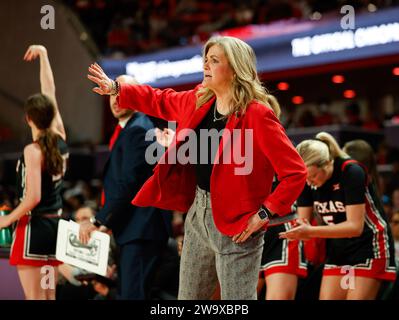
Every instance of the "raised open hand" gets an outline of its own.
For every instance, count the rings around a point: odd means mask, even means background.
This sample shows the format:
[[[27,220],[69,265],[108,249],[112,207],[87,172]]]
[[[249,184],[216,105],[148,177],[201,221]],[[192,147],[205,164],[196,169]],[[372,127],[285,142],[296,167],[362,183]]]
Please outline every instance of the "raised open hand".
[[[45,47],[41,45],[32,45],[30,46],[29,46],[25,54],[23,59],[26,61],[31,61],[36,59],[39,55],[43,54],[47,54],[47,51]]]
[[[89,69],[88,69],[90,74],[87,75],[88,79],[89,79],[98,85],[99,86],[92,89],[92,90],[97,93],[101,95],[110,95],[115,93],[115,86],[114,81],[109,78],[108,77],[100,66],[96,63],[90,65]]]

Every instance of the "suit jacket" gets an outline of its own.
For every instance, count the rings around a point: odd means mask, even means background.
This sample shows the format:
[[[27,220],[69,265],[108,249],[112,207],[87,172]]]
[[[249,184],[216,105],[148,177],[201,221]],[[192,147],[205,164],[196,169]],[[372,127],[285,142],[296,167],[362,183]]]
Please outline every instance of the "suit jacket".
[[[287,136],[284,129],[270,108],[253,100],[248,106],[245,113],[237,113],[229,117],[220,142],[210,181],[211,200],[215,224],[222,233],[230,236],[242,232],[247,226],[248,220],[263,204],[273,212],[279,215],[291,213],[291,206],[303,189],[306,179],[306,166]],[[175,154],[190,132],[186,130],[196,128],[214,103],[215,97],[196,109],[196,93],[199,87],[189,91],[177,92],[171,89],[159,90],[146,85],[135,85],[121,84],[118,100],[121,108],[132,108],[156,117],[178,122],[176,138],[158,163],[153,174],[133,200],[134,204],[140,206],[152,205],[161,208],[186,212],[194,201],[196,186],[196,177],[194,165],[166,160]],[[244,165],[235,160],[234,154],[246,155],[246,130],[253,133],[252,145],[252,153],[246,157],[252,167],[248,174],[236,174]],[[275,172],[280,182],[276,190],[270,192]],[[231,159],[230,164],[221,159]],[[234,128],[238,134],[234,138]]]
[[[129,120],[116,140],[104,169],[103,183],[104,183],[105,202],[104,207],[96,214],[96,219],[109,228],[112,229],[116,242],[120,245],[133,240],[141,239],[164,240],[171,234],[170,213],[153,207],[137,207],[131,204],[131,200],[137,193],[147,179],[151,176],[153,167],[145,161],[145,154],[146,148],[154,141],[145,141],[145,136],[148,130],[155,128],[149,118],[142,113],[136,112]]]

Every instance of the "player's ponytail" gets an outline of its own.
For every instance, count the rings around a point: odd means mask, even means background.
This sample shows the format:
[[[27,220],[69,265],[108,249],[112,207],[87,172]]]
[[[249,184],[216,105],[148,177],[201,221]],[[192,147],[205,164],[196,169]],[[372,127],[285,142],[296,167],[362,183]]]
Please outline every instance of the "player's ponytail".
[[[349,156],[342,150],[337,142],[334,137],[330,134],[326,132],[321,132],[316,135],[316,139],[317,139],[327,144],[329,149],[330,156],[330,160],[332,160],[337,157],[340,157],[345,158]]]
[[[32,121],[38,129],[42,131],[42,132],[37,141],[36,141],[39,145],[43,154],[44,160],[44,169],[51,175],[58,175],[62,173],[63,167],[63,159],[57,145],[57,136],[51,129],[51,124],[55,116],[55,108],[50,98],[42,94],[36,94],[30,97],[29,97],[25,105],[25,112],[28,120]]]
[[[348,157],[348,155],[341,149],[336,141],[333,136],[325,132],[321,132],[317,134],[315,139],[304,140],[297,147],[298,152],[301,156],[304,161],[306,166],[310,166],[314,165],[321,168],[328,164],[332,160],[337,157]]]

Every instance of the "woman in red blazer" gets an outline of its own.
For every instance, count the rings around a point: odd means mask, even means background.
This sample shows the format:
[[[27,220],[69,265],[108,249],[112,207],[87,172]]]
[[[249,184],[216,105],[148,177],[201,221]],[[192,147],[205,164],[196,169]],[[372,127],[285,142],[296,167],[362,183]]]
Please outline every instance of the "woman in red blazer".
[[[291,143],[278,119],[280,109],[276,100],[263,88],[257,75],[255,54],[251,47],[241,40],[231,37],[213,37],[204,45],[204,81],[192,91],[176,92],[171,89],[159,90],[146,85],[132,85],[120,84],[108,78],[99,65],[90,65],[88,78],[99,86],[92,91],[102,94],[117,94],[120,107],[140,110],[149,115],[178,123],[175,139],[160,160],[153,173],[133,200],[133,204],[140,206],[152,206],[189,213],[185,223],[185,236],[180,269],[179,299],[206,299],[211,297],[217,278],[220,282],[222,299],[256,299],[256,288],[264,234],[269,218],[274,214],[283,216],[290,212],[291,206],[303,189],[306,178],[306,167]],[[275,191],[271,193],[272,177],[276,173],[280,182]],[[210,147],[215,137],[212,133],[216,133],[216,149]]]

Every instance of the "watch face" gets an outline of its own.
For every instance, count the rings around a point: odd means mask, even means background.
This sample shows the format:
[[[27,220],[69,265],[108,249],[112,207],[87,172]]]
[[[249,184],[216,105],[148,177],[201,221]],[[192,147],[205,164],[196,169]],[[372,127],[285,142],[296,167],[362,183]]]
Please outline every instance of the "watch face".
[[[258,213],[259,217],[263,220],[267,219],[267,217],[268,217],[266,212],[264,211],[266,210],[260,210]]]

